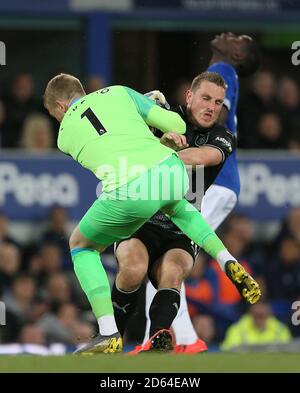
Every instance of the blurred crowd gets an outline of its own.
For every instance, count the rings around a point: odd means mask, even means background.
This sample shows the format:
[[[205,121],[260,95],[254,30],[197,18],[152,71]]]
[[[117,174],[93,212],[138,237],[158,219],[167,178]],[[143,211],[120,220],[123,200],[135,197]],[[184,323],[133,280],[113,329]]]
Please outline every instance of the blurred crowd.
[[[300,87],[298,82],[288,76],[277,77],[271,71],[258,71],[249,82],[247,86],[243,86],[239,102],[238,114],[239,148],[246,149],[288,149],[294,152],[300,151]],[[0,91],[0,145],[4,148],[22,148],[32,151],[48,151],[56,146],[55,142],[58,125],[54,120],[49,118],[42,104],[42,97],[37,97],[32,76],[24,73],[16,76],[6,91]],[[173,97],[167,97],[171,104],[185,104],[185,93],[189,86],[190,81],[182,80],[175,85]],[[104,87],[103,79],[98,76],[89,77],[84,85],[88,93]],[[153,87],[160,89],[160,85]]]
[[[33,76],[27,73],[23,73],[16,76],[6,91],[0,90],[0,147],[10,149],[21,148],[31,152],[46,152],[56,148],[56,138],[59,125],[53,118],[49,117],[48,113],[43,106],[43,102],[42,97],[36,94]],[[104,87],[101,77],[92,76],[86,82],[86,91],[91,92],[100,89]]]
[[[239,147],[247,149],[288,149],[292,151],[300,151],[300,105],[299,84],[293,79],[287,76],[277,79],[274,74],[268,71],[255,73],[250,89],[242,94],[240,101],[238,114],[240,134]]]
[[[241,301],[238,293],[216,263],[203,255],[196,265],[187,281],[186,289],[190,312],[198,335],[211,344],[222,343],[222,349],[228,349],[241,345],[265,343],[281,343],[289,341],[293,337],[300,337],[300,328],[292,323],[293,303],[300,300],[300,207],[292,210],[282,223],[279,231],[275,238],[267,243],[257,243],[254,239],[254,230],[253,223],[247,217],[237,214],[232,214],[226,221],[223,227],[222,234],[223,241],[229,250],[239,261],[257,280],[261,286],[263,295],[262,299],[258,304],[248,307]],[[252,335],[257,338],[252,341]]]
[[[78,284],[73,272],[68,247],[68,218],[64,209],[55,206],[51,212],[48,224],[36,243],[20,245],[9,234],[10,225],[8,219],[4,214],[0,215],[0,296],[6,307],[6,326],[0,327],[1,343],[16,342],[44,345],[58,342],[73,346],[77,343],[88,340],[94,333],[94,321],[87,301]]]
[[[299,326],[294,326],[291,321],[292,303],[300,299],[300,208],[291,210],[275,239],[267,244],[254,242],[253,223],[245,216],[234,214],[229,217],[222,228],[222,238],[229,250],[253,275],[260,283],[263,293],[262,301],[248,309],[229,280],[220,269],[217,263],[202,253],[186,283],[186,290],[190,314],[197,333],[213,348],[220,346],[226,350],[242,344],[251,344],[279,342],[288,342],[291,338],[300,336]],[[30,244],[20,245],[10,234],[10,222],[4,214],[0,215],[0,295],[6,306],[7,322],[0,330],[0,343],[18,342],[44,345],[59,342],[71,347],[90,338],[96,329],[96,322],[90,310],[88,302],[80,288],[73,272],[72,265],[68,250],[68,217],[66,211],[58,206],[52,209],[45,229],[38,240]],[[143,333],[144,321],[143,306],[134,317],[139,319],[139,323],[133,323],[127,341],[138,339]],[[116,262],[106,265],[111,280],[116,270]],[[110,255],[110,262],[114,258]]]

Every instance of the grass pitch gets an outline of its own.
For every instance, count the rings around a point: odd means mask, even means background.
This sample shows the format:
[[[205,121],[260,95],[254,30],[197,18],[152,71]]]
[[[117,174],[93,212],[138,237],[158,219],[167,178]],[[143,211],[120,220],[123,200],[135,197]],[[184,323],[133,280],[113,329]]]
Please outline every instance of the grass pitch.
[[[0,356],[0,372],[22,372],[26,373],[31,372],[62,373],[66,372],[81,373],[87,372],[102,373],[140,373],[179,373],[183,372],[198,373],[207,373],[254,372],[262,373],[271,372],[278,373],[293,372],[300,373],[300,353],[249,353],[245,354],[229,353],[205,353],[207,354],[189,355],[149,354],[144,354],[136,356],[130,356],[123,354],[110,355],[82,356],[66,355],[68,356],[32,356],[24,355],[18,356],[4,355]]]

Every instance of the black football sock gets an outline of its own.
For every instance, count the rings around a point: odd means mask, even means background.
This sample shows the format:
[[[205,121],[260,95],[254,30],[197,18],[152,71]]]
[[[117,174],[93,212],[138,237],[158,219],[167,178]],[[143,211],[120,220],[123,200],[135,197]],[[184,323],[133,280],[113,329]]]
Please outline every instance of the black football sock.
[[[123,290],[117,287],[115,282],[114,282],[111,295],[113,305],[114,309],[114,313],[117,326],[120,333],[123,337],[126,327],[127,323],[130,317],[135,310],[137,303],[140,291],[140,287],[133,291],[129,292]]]
[[[177,289],[171,288],[162,288],[164,289],[159,289],[154,297],[150,307],[149,314],[151,323],[150,328],[150,338],[158,331],[162,329],[169,329],[178,312],[180,305],[180,293]]]

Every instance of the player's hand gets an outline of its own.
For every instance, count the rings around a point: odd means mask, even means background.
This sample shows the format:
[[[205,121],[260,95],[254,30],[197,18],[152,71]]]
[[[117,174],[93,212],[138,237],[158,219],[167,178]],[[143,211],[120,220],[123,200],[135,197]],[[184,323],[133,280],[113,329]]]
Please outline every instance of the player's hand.
[[[168,132],[170,133],[165,133],[160,140],[160,142],[164,145],[173,149],[174,150],[180,150],[188,147],[189,146],[187,143],[186,138],[184,135],[180,135],[174,132]]]
[[[144,95],[151,99],[155,101],[156,101],[157,104],[167,109],[170,109],[170,106],[166,100],[166,99],[163,93],[162,93],[158,90],[152,90]]]

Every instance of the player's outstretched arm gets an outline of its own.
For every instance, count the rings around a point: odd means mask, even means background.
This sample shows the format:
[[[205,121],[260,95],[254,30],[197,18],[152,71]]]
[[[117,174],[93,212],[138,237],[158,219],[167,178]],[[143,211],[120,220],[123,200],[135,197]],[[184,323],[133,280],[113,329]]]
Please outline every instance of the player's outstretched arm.
[[[185,123],[178,113],[164,109],[156,105],[151,108],[148,114],[147,119],[145,119],[147,124],[160,130],[164,133],[169,132],[174,132],[178,134],[184,134],[186,131],[186,125]]]
[[[157,105],[154,101],[130,88],[125,88],[132,99],[138,111],[146,123],[150,126],[156,128],[160,130],[164,133],[169,132],[174,132],[178,134],[184,134],[186,131],[186,125],[185,123],[178,113],[164,109]]]

